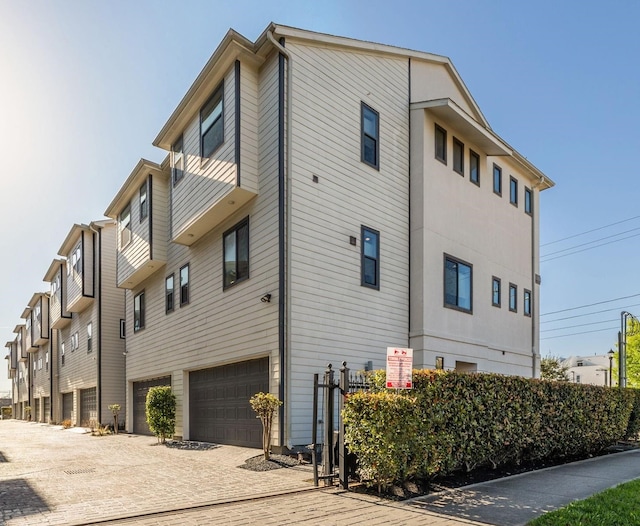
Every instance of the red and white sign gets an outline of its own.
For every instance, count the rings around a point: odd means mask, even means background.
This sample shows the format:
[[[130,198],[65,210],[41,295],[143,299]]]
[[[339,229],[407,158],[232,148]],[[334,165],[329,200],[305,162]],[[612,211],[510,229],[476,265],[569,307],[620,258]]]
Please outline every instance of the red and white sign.
[[[412,389],[413,349],[388,347],[387,352],[386,383],[386,388],[405,389]]]

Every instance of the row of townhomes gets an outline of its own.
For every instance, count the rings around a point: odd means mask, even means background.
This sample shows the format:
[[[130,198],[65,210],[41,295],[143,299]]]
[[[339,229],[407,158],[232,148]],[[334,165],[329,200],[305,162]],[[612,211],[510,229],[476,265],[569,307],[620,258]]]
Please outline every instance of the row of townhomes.
[[[111,421],[110,403],[126,407],[126,430],[149,434],[144,415],[145,395],[151,386],[170,385],[178,400],[176,435],[185,439],[261,447],[261,427],[247,401],[256,392],[269,391],[284,401],[274,432],[274,444],[283,449],[311,443],[313,374],[344,361],[354,370],[385,367],[386,347],[412,347],[415,366],[531,376],[539,375],[538,312],[540,278],[538,274],[539,193],[554,183],[493,131],[449,59],[441,56],[270,24],[255,43],[230,30],[152,143],[166,152],[161,163],[140,160],[105,210],[106,219],[73,226],[43,278],[50,290],[33,295],[8,346],[15,414],[41,421],[71,420],[74,425]]]

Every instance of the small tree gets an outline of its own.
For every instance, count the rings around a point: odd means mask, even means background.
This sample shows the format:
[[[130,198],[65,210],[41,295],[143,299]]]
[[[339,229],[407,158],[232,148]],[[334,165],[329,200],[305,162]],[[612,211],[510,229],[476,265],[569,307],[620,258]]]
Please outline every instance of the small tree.
[[[172,391],[170,386],[158,386],[156,387],[151,387],[147,393],[145,410],[146,414],[146,420],[150,429],[156,436],[161,443],[165,443],[167,437],[173,436],[175,430],[176,410],[176,398]]]
[[[108,409],[112,412],[114,420],[114,433],[117,434],[118,432],[118,425],[119,427],[118,419],[119,413],[121,409],[121,408],[120,404],[112,404],[108,406]]]
[[[541,359],[541,377],[543,380],[562,381],[568,381],[569,379],[567,373],[569,368],[568,365],[563,365],[559,357],[548,356]]]
[[[263,428],[262,442],[265,460],[270,460],[271,433],[274,414],[278,408],[283,403],[276,397],[269,393],[258,392],[250,400],[251,407],[257,414],[257,418],[260,418]]]
[[[30,421],[31,419],[31,414],[32,408],[29,406],[25,406],[24,409],[24,415],[26,420]]]

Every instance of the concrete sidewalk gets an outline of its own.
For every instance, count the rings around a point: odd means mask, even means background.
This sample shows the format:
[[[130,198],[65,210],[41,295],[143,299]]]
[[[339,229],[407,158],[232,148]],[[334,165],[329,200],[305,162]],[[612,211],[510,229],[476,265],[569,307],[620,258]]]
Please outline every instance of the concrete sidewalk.
[[[631,451],[511,477],[403,502],[391,502],[372,496],[330,489],[314,489],[309,465],[266,472],[252,472],[239,467],[248,458],[261,454],[261,450],[224,446],[206,450],[181,450],[158,445],[154,437],[124,434],[96,437],[58,427],[13,420],[0,421],[0,523],[10,525],[68,525],[114,523],[147,525],[162,524],[297,524],[350,525],[365,521],[369,524],[421,524],[437,526],[457,526],[482,523],[505,526],[526,524],[531,518],[625,481],[640,477],[640,451]]]

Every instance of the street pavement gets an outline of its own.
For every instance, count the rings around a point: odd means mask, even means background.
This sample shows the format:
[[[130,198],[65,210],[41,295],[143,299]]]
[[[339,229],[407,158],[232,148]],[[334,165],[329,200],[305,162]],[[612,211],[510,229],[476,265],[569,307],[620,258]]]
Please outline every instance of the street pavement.
[[[313,488],[311,467],[307,465],[264,472],[255,472],[240,468],[246,459],[261,454],[261,450],[221,445],[207,450],[174,449],[158,444],[154,437],[126,434],[93,437],[79,429],[64,430],[60,427],[4,419],[0,424],[0,525],[53,525],[124,524],[148,525],[269,524],[343,525],[360,523],[379,524],[453,526],[488,524],[509,526],[524,524],[534,516],[628,480],[640,477],[640,451],[631,451],[481,484],[403,502],[392,502],[373,496],[327,488]]]

